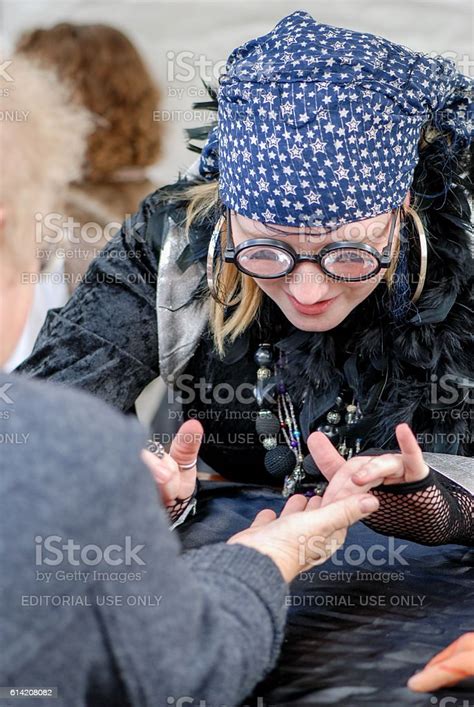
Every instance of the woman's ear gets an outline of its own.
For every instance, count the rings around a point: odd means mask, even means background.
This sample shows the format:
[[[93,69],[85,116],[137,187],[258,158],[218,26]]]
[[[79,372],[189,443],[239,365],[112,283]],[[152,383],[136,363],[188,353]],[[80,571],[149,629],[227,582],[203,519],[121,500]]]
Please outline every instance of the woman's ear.
[[[406,209],[407,208],[410,206],[411,200],[411,196],[410,189],[407,193],[403,203],[403,205]]]

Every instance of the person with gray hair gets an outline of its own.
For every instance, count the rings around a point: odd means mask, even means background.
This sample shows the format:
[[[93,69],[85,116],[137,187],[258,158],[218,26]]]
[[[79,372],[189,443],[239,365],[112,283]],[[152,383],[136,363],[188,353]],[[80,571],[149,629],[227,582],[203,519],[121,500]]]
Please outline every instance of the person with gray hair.
[[[81,176],[87,138],[94,124],[92,113],[70,101],[70,89],[66,83],[60,84],[51,71],[39,67],[36,61],[15,54],[13,59],[6,63],[1,79],[3,118],[0,125],[2,211],[0,216],[2,228],[2,258],[0,264],[0,277],[22,315],[17,317],[18,337],[10,341],[10,348],[6,350],[6,340],[2,337],[0,348],[5,367],[11,371],[29,354],[49,308],[64,305],[68,298],[67,289],[62,281],[62,263],[58,260],[45,264],[43,254],[47,247],[48,235],[43,224],[60,210],[69,185]],[[0,300],[0,319],[8,315],[7,297]]]

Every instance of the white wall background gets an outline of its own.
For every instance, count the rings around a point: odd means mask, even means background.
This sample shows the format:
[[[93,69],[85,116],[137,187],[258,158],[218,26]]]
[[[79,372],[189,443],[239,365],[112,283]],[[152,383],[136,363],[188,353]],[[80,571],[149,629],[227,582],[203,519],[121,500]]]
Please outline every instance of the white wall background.
[[[303,8],[320,21],[380,35],[419,51],[445,53],[457,61],[460,70],[474,77],[473,18],[473,0],[305,0],[100,0],[0,0],[4,50],[9,53],[18,34],[25,29],[37,26],[45,27],[63,21],[83,23],[100,22],[111,24],[126,32],[142,52],[163,91],[162,118],[165,122],[168,135],[164,157],[153,175],[158,183],[171,181],[193,161],[193,155],[185,147],[183,128],[199,124],[202,120],[191,120],[190,110],[196,90],[202,89],[197,70],[192,80],[170,80],[170,69],[179,72],[179,68],[167,59],[168,53],[188,52],[184,60],[189,65],[201,56],[214,64],[226,59],[232,49],[248,39],[268,32],[285,14]],[[167,110],[174,119],[168,120]]]

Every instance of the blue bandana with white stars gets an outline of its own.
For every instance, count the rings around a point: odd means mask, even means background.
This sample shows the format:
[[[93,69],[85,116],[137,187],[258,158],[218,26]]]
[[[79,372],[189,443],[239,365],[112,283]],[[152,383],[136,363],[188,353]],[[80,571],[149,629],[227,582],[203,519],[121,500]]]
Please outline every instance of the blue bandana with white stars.
[[[218,90],[218,124],[210,134],[201,156],[199,173],[207,179],[219,177],[219,190],[222,202],[243,216],[268,223],[293,226],[307,225],[330,228],[390,211],[402,203],[411,185],[418,158],[418,145],[423,125],[428,122],[451,137],[451,149],[467,146],[472,138],[473,80],[459,73],[452,61],[439,57],[431,58],[377,36],[319,23],[306,12],[298,11],[284,18],[267,34],[247,42],[233,51],[229,57]]]

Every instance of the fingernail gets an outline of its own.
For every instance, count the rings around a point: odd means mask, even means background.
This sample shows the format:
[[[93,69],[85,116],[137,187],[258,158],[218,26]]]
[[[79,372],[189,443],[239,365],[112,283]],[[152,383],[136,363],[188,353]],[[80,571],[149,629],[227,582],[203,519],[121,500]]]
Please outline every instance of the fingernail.
[[[377,499],[368,495],[367,497],[363,497],[360,501],[360,508],[362,512],[367,513],[375,512],[378,508],[379,504]]]

